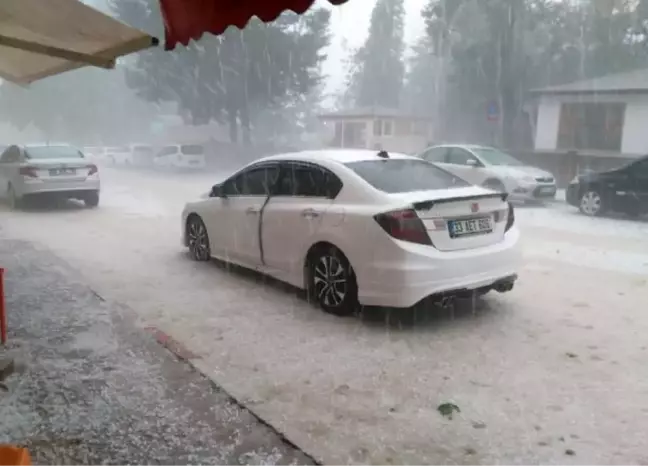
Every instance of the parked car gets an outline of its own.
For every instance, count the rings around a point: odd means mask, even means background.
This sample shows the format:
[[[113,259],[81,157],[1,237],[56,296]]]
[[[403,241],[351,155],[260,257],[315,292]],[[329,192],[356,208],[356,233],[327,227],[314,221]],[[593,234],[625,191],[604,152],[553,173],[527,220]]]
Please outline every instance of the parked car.
[[[135,144],[130,146],[132,164],[141,167],[150,167],[154,166],[155,152],[153,146],[146,144]]]
[[[524,164],[510,155],[496,148],[474,145],[442,145],[429,148],[419,155],[423,159],[436,164],[446,170],[472,183],[495,191],[508,193],[511,200],[520,201],[534,201],[554,199],[557,191],[556,181],[552,174],[544,170]]]
[[[83,153],[87,158],[100,163],[105,161],[106,157],[107,149],[106,147],[94,146],[83,147]]]
[[[195,169],[200,169],[206,167],[205,149],[203,145],[193,144],[187,144],[185,145],[171,145],[163,147],[158,153],[155,158],[155,166],[162,168]]]
[[[397,307],[410,307],[428,296],[440,301],[462,294],[483,293],[493,289],[502,292],[512,290],[517,275],[519,253],[517,247],[519,233],[514,224],[514,210],[505,195],[475,186],[416,157],[364,150],[321,150],[270,156],[251,163],[212,189],[203,199],[188,203],[182,213],[183,242],[195,260],[206,261],[213,257],[257,270],[303,289],[328,312],[340,315],[352,313],[357,304]]]
[[[117,147],[107,147],[105,153],[104,157],[110,164],[115,165],[129,165],[133,164],[132,152],[130,147],[126,146],[119,146]]]
[[[0,157],[0,195],[5,197],[12,208],[18,207],[28,197],[39,195],[44,195],[83,200],[88,207],[95,207],[99,204],[100,184],[99,174],[97,166],[86,159],[79,149],[66,145],[12,145],[4,151]]]
[[[607,171],[582,174],[576,177],[567,188],[566,199],[569,204],[579,208],[582,213],[588,216],[598,216],[610,211],[615,211],[635,216],[648,213],[648,155],[621,167]]]

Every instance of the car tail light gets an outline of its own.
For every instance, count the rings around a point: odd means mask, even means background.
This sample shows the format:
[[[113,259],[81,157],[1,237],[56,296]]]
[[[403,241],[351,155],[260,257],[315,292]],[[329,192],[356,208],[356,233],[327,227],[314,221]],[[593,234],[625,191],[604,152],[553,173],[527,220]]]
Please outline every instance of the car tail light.
[[[508,206],[508,213],[507,222],[506,226],[505,231],[507,231],[514,225],[515,219],[514,210],[513,206],[509,201]]]
[[[25,167],[20,167],[19,171],[20,175],[34,178],[38,177],[37,169],[35,167],[27,166],[23,166]]]
[[[423,223],[414,210],[410,209],[405,209],[378,214],[374,217],[378,224],[391,236],[396,239],[426,245],[433,245]]]
[[[95,164],[91,164],[86,167],[90,170],[89,171],[88,176],[92,175],[98,172],[98,168]]]

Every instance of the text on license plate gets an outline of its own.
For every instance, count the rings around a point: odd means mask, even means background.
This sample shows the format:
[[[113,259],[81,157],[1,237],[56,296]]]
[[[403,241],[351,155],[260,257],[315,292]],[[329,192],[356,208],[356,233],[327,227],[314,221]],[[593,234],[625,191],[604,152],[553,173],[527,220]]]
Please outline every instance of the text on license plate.
[[[50,169],[49,172],[50,176],[71,175],[75,175],[76,173],[76,169],[72,168],[61,168],[59,169]]]
[[[454,220],[448,221],[448,227],[451,239],[464,236],[489,233],[492,232],[492,221],[490,217],[481,217],[483,218],[478,218],[459,220]]]

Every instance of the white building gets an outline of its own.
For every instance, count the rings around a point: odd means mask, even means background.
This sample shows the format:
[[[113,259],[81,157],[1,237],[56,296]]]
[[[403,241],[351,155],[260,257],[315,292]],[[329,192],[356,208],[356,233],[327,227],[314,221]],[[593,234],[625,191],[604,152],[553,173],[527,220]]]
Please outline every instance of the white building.
[[[581,156],[609,158],[632,158],[642,155],[648,154],[648,68],[564,85],[535,90],[531,92],[538,98],[538,110],[535,134],[535,152],[558,152],[563,153],[575,151]]]
[[[323,140],[324,144],[329,147],[346,148],[382,149],[395,152],[414,153],[420,152],[430,144],[432,132],[432,127],[429,118],[408,114],[398,110],[373,107],[347,110],[325,114],[318,116],[324,125]]]

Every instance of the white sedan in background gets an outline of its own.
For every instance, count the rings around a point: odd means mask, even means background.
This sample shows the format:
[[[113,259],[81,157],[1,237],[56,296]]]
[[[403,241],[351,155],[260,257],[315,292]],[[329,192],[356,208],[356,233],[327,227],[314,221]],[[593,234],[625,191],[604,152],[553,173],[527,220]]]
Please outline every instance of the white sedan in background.
[[[68,145],[34,145],[21,146],[14,145],[7,148],[0,157],[0,194],[6,198],[12,208],[19,207],[26,197],[41,196],[78,199],[84,201],[88,207],[95,207],[99,204],[100,184],[98,169],[96,165],[87,160],[82,152],[76,148]]]
[[[514,212],[505,195],[474,186],[434,165],[417,158],[399,154],[361,150],[329,150],[302,152],[268,157],[252,163],[217,185],[201,200],[187,204],[182,215],[183,242],[195,260],[206,261],[213,257],[256,270],[303,289],[328,312],[339,315],[351,314],[358,304],[407,308],[428,297],[441,301],[461,294],[484,293],[493,289],[502,292],[511,290],[517,277],[519,253],[517,246],[519,233],[514,223]]]
[[[552,174],[544,170],[524,164],[509,154],[495,148],[475,145],[441,145],[426,149],[419,156],[425,160],[431,162],[456,175],[476,185],[482,186],[495,191],[508,193],[511,200],[520,201],[538,201],[554,199],[557,191],[556,181]]]

